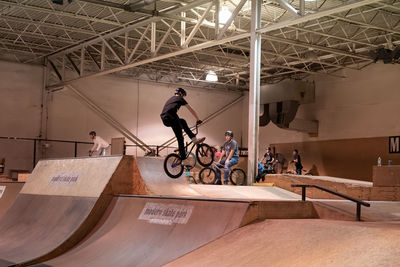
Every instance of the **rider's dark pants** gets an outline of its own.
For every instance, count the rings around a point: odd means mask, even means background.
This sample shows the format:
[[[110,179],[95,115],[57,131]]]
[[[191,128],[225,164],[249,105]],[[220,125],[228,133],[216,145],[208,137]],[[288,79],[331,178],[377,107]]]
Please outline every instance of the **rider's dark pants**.
[[[301,165],[297,165],[296,163],[296,174],[301,175],[302,173],[303,166]]]
[[[181,158],[184,159],[186,158],[186,155],[184,143],[184,138],[182,132],[182,128],[191,140],[195,136],[188,126],[186,121],[185,120],[178,117],[175,118],[164,118],[163,121],[164,125],[172,128],[174,132],[178,142],[179,152]]]

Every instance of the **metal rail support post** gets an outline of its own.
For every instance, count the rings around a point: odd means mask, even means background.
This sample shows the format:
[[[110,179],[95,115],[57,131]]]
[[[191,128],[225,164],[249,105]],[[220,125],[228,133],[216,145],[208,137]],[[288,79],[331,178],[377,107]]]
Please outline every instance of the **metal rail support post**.
[[[256,31],[261,27],[261,4],[262,0],[252,0],[251,9],[252,7],[251,26],[251,40],[250,63],[250,77],[249,100],[249,114],[248,137],[248,174],[247,185],[252,185],[253,180],[257,173],[258,146],[259,128],[259,117],[260,95],[260,78],[261,44],[261,33]]]

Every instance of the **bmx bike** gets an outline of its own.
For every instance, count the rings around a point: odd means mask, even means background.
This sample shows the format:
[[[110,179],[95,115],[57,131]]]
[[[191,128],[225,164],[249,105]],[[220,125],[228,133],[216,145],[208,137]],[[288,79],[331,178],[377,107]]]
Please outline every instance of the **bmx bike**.
[[[191,141],[185,145],[185,149],[187,157],[190,163],[189,165],[182,165],[182,160],[180,156],[176,153],[172,153],[167,156],[164,161],[164,170],[168,176],[175,179],[181,176],[184,170],[184,169],[189,170],[195,167],[197,160],[201,166],[206,167],[210,166],[214,160],[214,152],[209,145],[205,143],[195,144]],[[190,128],[195,128],[195,133],[197,136],[198,130],[198,125]],[[191,152],[196,146],[195,154]]]
[[[215,162],[213,162],[211,167],[206,167],[202,169],[199,173],[199,179],[201,183],[206,184],[215,184],[215,183],[217,179],[215,168],[223,168],[224,166]],[[237,168],[230,169],[229,178],[230,182],[234,185],[244,185],[246,181],[247,176],[245,172],[242,168]]]

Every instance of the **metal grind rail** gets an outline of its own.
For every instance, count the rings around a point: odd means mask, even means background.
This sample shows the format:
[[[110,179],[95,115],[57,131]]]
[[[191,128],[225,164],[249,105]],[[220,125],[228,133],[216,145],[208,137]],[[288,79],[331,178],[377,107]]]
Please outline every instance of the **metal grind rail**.
[[[323,187],[317,185],[299,184],[292,184],[291,187],[301,187],[302,189],[302,201],[306,201],[306,188],[316,188],[318,189],[329,193],[340,197],[351,201],[356,203],[356,219],[361,222],[361,205],[368,207],[370,207],[370,204],[364,201],[356,199],[346,195],[339,193]]]

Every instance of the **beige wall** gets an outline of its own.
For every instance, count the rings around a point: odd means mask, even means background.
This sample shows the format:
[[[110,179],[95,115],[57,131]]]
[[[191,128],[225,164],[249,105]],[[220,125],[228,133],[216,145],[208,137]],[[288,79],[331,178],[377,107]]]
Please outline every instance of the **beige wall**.
[[[159,116],[166,100],[173,95],[176,86],[155,83],[107,76],[83,80],[75,83],[74,87],[78,89],[142,140],[149,145],[160,145],[174,136],[172,129],[164,126]],[[88,140],[88,131],[94,130],[107,141],[111,142],[111,138],[121,136],[119,132],[106,123],[90,109],[80,102],[71,91],[65,89],[54,93],[49,103],[48,138]],[[239,140],[241,139],[242,117],[242,103],[238,103],[219,115],[214,119],[200,128],[200,135],[207,137],[206,141],[211,145],[219,145],[223,143],[226,129],[232,129]],[[241,95],[233,92],[185,88],[188,92],[187,101],[197,112],[200,118],[205,118]],[[189,125],[194,125],[195,119],[185,108],[181,108],[180,115],[187,120]],[[142,150],[129,149],[128,152],[137,155],[143,155]],[[81,151],[84,155],[87,151]]]
[[[41,93],[43,81],[42,67],[36,66],[24,65],[10,62],[0,61],[0,97],[1,101],[0,108],[0,136],[23,137],[38,137],[40,133],[41,103]],[[0,139],[0,157],[6,157],[6,170],[11,169],[31,169],[33,165],[33,142],[29,141],[19,142],[11,140]]]
[[[360,71],[350,70],[346,70],[339,73],[346,76],[346,78],[339,78],[327,76],[317,76],[308,78],[315,80],[316,88],[316,102],[312,104],[305,104],[300,106],[297,117],[319,121],[319,130],[318,137],[311,137],[306,133],[295,132],[278,128],[272,122],[265,127],[260,127],[260,146],[263,147],[268,144],[275,143],[285,143],[322,140],[329,140],[349,138],[357,138],[374,137],[394,135],[400,135],[400,116],[396,115],[400,113],[400,92],[399,88],[400,80],[400,65],[385,64],[373,64]]]
[[[289,159],[293,148],[299,148],[306,169],[309,170],[314,163],[319,171],[320,175],[336,176],[366,180],[371,180],[372,170],[372,165],[376,164],[378,156],[382,157],[385,163],[388,159],[394,160],[394,164],[399,164],[398,155],[388,154],[388,136],[395,136],[400,135],[400,85],[400,65],[373,64],[360,71],[348,70],[338,73],[346,75],[346,78],[337,78],[325,76],[314,77],[316,85],[316,102],[312,104],[307,104],[300,106],[297,117],[319,121],[319,130],[318,137],[311,137],[306,133],[295,132],[288,130],[282,130],[271,123],[265,127],[260,127],[260,155],[265,152],[264,148],[270,144],[276,144],[277,152],[285,154]],[[326,140],[336,140],[327,142],[320,142]]]
[[[348,70],[339,72],[347,78],[324,76],[308,77],[316,82],[316,103],[302,105],[297,113],[299,118],[319,120],[319,137],[311,137],[307,134],[280,129],[271,123],[266,127],[260,127],[260,155],[264,152],[263,148],[269,144],[277,144],[333,140],[384,137],[392,135],[400,135],[400,89],[400,65],[373,64],[360,71]],[[144,141],[150,144],[161,144],[173,136],[172,130],[163,126],[159,117],[163,103],[173,93],[175,86],[108,76],[79,81],[74,85]],[[3,101],[0,107],[0,136],[35,137],[39,135],[40,124],[42,76],[42,67],[25,65],[0,61],[0,90]],[[120,134],[84,105],[68,89],[54,92],[48,100],[48,138],[59,139],[88,140],[88,132],[93,129],[109,141]],[[218,145],[224,142],[223,133],[228,129],[234,131],[235,137],[243,147],[247,147],[248,115],[248,97],[241,101],[201,128],[201,135],[207,136],[207,142],[213,145]],[[237,93],[193,88],[188,88],[188,100],[201,117],[209,115],[239,96]],[[2,140],[2,153],[7,154],[9,166],[14,164],[27,169],[31,164],[32,143],[27,142],[16,145],[8,140],[6,145]],[[73,156],[73,146],[66,144],[53,144],[46,151],[47,157]],[[193,125],[194,119],[182,109],[181,115]],[[78,155],[86,155],[89,146],[80,146]],[[371,163],[366,163],[366,168],[370,168]],[[136,154],[135,150],[129,152]]]

